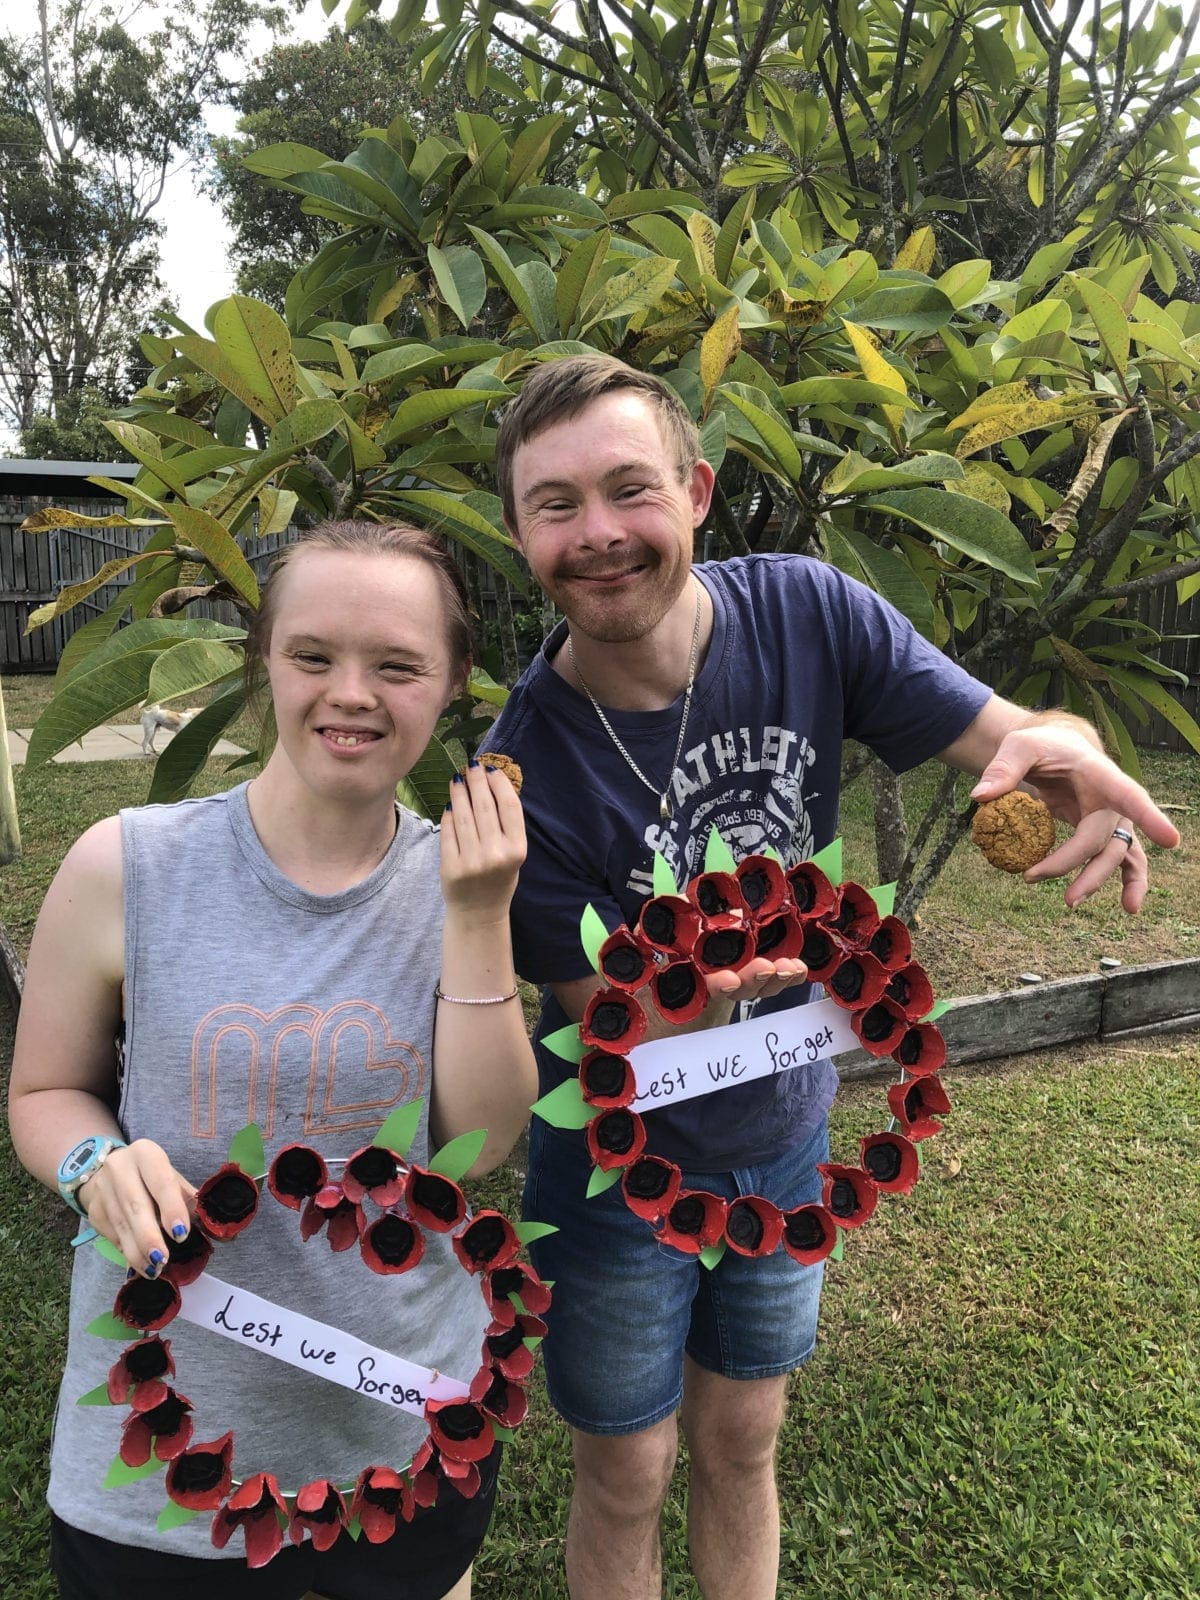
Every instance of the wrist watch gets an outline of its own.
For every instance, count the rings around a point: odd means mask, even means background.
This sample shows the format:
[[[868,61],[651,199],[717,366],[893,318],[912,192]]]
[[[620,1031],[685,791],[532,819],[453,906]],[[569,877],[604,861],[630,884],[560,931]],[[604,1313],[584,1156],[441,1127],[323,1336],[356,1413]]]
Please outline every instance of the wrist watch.
[[[65,1155],[57,1171],[57,1186],[62,1199],[81,1216],[87,1215],[75,1196],[80,1186],[100,1168],[114,1150],[126,1147],[126,1142],[118,1137],[107,1135],[92,1135],[82,1140]]]

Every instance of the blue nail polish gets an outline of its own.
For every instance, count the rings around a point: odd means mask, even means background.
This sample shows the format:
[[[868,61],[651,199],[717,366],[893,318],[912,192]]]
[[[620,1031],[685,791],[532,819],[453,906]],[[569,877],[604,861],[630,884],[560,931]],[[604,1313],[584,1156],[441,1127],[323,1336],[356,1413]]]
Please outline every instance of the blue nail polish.
[[[447,801],[444,808],[444,812],[448,813],[452,811],[452,806],[451,802]]]
[[[498,768],[489,764],[485,766],[485,771],[490,774],[495,772],[499,770]]]
[[[144,1276],[148,1279],[154,1279],[157,1275],[159,1268],[155,1265],[150,1263],[145,1270]]]
[[[468,767],[475,768],[479,767],[480,763],[476,757],[473,756],[468,759]]]
[[[132,1267],[127,1270],[125,1277],[125,1281],[128,1282],[134,1278],[137,1275],[135,1270]]]
[[[171,1230],[173,1238],[177,1240],[182,1240],[187,1237],[188,1229],[186,1224],[179,1222],[174,1225]]]
[[[165,1252],[155,1249],[150,1252],[149,1261],[156,1266],[161,1266],[166,1260]]]

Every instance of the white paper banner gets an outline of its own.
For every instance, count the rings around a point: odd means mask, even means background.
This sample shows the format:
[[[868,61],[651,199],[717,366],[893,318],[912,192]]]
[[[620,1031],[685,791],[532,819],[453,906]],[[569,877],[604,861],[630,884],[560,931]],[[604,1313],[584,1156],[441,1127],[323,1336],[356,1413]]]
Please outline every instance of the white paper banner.
[[[638,1090],[632,1107],[641,1112],[775,1074],[860,1047],[851,1025],[851,1012],[827,999],[780,1012],[690,1034],[679,1034],[641,1044],[629,1054]]]
[[[193,1324],[408,1413],[424,1417],[426,1399],[445,1400],[467,1398],[470,1386],[374,1347],[344,1331],[325,1325],[205,1273],[181,1290],[181,1316]]]

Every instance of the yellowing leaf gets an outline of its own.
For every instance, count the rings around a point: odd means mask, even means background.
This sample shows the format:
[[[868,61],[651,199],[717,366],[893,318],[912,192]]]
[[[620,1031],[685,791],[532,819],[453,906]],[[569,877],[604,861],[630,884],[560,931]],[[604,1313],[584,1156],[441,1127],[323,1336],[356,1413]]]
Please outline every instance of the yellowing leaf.
[[[717,232],[714,224],[708,216],[699,211],[693,211],[688,216],[686,225],[698,266],[701,273],[716,277],[716,266],[715,251],[717,240]]]
[[[989,471],[990,463],[968,462],[963,469],[964,474],[961,480],[948,480],[945,487],[952,492],[962,494],[996,508],[1007,516],[1011,508],[1011,497],[1001,481]]]
[[[1086,393],[1080,392],[1051,400],[1033,398],[990,414],[969,429],[957,446],[956,455],[963,459],[990,445],[1030,431],[1050,428],[1079,418],[1094,410],[1094,398]]]
[[[1046,520],[1044,543],[1053,543],[1056,536],[1066,532],[1093,486],[1104,464],[1114,436],[1124,420],[1132,414],[1128,408],[1101,423],[1094,429],[1083,461],[1070,489],[1055,512]]]
[[[789,328],[795,326],[805,327],[814,325],[822,320],[827,308],[826,302],[818,299],[793,297],[787,290],[776,289],[769,292],[761,302],[772,317],[781,318]]]
[[[843,324],[858,360],[864,378],[907,397],[907,385],[901,373],[887,361],[882,354],[874,337],[869,331],[843,318]],[[894,438],[898,441],[903,407],[883,405],[882,410]]]
[[[895,268],[912,270],[927,274],[933,264],[936,248],[936,243],[933,229],[927,225],[912,232],[897,252],[894,263]]]
[[[699,359],[701,380],[704,388],[704,415],[708,413],[714,392],[730,362],[742,345],[738,322],[741,307],[735,301],[707,330],[701,342]]]
[[[1072,281],[1096,329],[1098,335],[1115,369],[1124,379],[1130,348],[1130,329],[1127,315],[1122,305],[1104,288],[1093,280],[1076,275]]]

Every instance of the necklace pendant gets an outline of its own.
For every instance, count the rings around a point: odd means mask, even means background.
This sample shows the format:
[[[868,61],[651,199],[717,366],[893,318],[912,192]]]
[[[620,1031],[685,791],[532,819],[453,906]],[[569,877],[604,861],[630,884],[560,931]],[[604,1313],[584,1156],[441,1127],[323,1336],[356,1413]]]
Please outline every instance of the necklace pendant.
[[[660,817],[663,822],[670,821],[673,815],[673,809],[665,791],[660,796]]]

